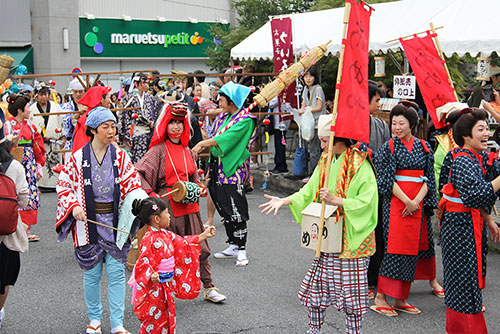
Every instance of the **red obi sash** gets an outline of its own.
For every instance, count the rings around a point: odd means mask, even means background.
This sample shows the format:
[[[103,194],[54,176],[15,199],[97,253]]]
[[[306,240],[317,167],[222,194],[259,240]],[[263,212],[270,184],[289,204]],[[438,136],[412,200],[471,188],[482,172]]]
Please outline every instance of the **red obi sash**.
[[[422,207],[414,214],[403,218],[402,213],[406,206],[400,199],[393,195],[391,199],[391,208],[389,220],[389,228],[387,249],[387,253],[393,254],[410,255],[418,255],[419,248],[426,246],[420,245],[422,220],[422,216],[423,212]],[[396,182],[403,192],[411,199],[415,198],[420,190],[425,179],[423,170],[396,170]],[[427,224],[424,222],[425,230]],[[427,250],[428,248],[428,240],[427,242]]]
[[[482,237],[484,220],[481,216],[479,209],[471,208],[465,206],[458,193],[450,182],[444,186],[442,190],[442,197],[439,203],[439,208],[443,214],[444,210],[451,212],[470,212],[472,217],[477,263],[479,289],[484,289],[485,285],[485,278],[482,273],[482,265],[483,261],[482,254]],[[455,153],[453,153],[453,160],[459,156],[471,156],[464,152]],[[481,164],[484,174],[485,171]]]

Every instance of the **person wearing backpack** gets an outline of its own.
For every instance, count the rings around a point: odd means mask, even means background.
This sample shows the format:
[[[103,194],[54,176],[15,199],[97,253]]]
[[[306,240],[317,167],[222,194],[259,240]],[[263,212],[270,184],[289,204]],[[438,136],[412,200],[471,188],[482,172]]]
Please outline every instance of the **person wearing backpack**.
[[[4,132],[0,131],[0,207],[3,207],[0,211],[0,252],[0,329],[5,315],[4,307],[10,286],[15,284],[20,270],[20,252],[24,252],[28,250],[28,238],[26,232],[27,227],[22,221],[17,208],[23,208],[27,205],[29,196],[28,184],[26,180],[24,168],[10,153],[10,142],[6,140]],[[2,110],[0,108],[0,130],[5,122],[5,118]],[[13,233],[5,234],[13,230]],[[11,208],[6,211],[5,208]],[[16,203],[13,205],[12,200]]]

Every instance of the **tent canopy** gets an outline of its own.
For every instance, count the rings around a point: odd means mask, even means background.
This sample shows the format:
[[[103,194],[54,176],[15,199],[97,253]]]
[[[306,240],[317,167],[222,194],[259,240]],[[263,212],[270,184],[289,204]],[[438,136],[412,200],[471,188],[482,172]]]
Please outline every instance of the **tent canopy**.
[[[500,12],[500,0],[479,0],[475,1],[465,0],[403,0],[394,2],[375,4],[371,17],[369,50],[373,54],[385,53],[390,50],[395,51],[402,49],[399,41],[386,43],[390,40],[430,29],[431,21],[435,27],[444,26],[444,28],[437,30],[438,36],[443,51],[448,57],[455,53],[462,57],[465,53],[489,55],[500,48],[500,35],[497,31],[496,23]],[[291,17],[294,48],[294,54],[299,55],[331,39],[332,41],[328,46],[327,54],[336,54],[340,52],[340,43],[342,38],[344,7],[327,10],[280,16],[281,17]],[[270,21],[261,27],[231,50],[231,57],[242,59],[273,59],[272,39]]]

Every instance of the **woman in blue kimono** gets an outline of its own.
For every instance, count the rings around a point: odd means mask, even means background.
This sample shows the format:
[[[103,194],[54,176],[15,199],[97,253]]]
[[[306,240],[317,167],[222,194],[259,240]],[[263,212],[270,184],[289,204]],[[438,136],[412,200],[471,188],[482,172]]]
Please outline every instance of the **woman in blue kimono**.
[[[412,132],[418,124],[418,105],[409,101],[402,101],[390,111],[390,123],[394,137],[382,145],[374,159],[377,172],[377,180],[382,207],[384,239],[384,255],[379,274],[377,294],[374,305],[370,309],[387,316],[398,315],[395,310],[412,314],[419,314],[420,310],[407,302],[412,280],[429,280],[434,294],[443,293],[442,288],[436,280],[434,241],[430,219],[437,204],[434,175],[434,162],[432,149],[428,143],[413,136]],[[395,299],[392,307],[388,304],[387,295]]]
[[[439,204],[442,214],[441,227],[445,293],[445,303],[447,307],[446,320],[446,330],[447,334],[488,333],[482,309],[482,296],[481,289],[485,288],[486,266],[486,256],[488,247],[486,227],[488,227],[494,238],[498,238],[499,230],[487,212],[494,204],[498,195],[494,194],[500,189],[500,178],[496,162],[489,166],[483,162],[487,156],[484,152],[487,148],[490,133],[487,121],[487,112],[481,109],[469,108],[461,111],[461,115],[455,124],[453,130],[454,141],[461,147],[451,152],[451,166],[449,174],[449,183],[442,188],[442,198]]]

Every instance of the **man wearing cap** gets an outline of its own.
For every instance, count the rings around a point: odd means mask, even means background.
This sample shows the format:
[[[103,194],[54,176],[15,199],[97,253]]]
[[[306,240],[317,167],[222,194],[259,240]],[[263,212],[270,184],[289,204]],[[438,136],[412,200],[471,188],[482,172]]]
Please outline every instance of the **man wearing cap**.
[[[122,103],[124,108],[138,108],[135,110],[127,110],[122,112],[121,117],[119,131],[121,137],[132,155],[132,162],[135,164],[144,156],[148,149],[153,129],[158,116],[157,113],[158,112],[159,100],[147,92],[149,88],[148,78],[143,72],[132,76],[132,83],[130,87],[133,90],[123,98]]]
[[[224,111],[215,119],[213,129],[214,137],[200,142],[191,150],[197,155],[206,147],[211,148],[210,167],[210,177],[208,188],[217,210],[224,221],[224,225],[228,239],[229,247],[223,251],[215,254],[215,258],[232,258],[237,257],[236,266],[246,266],[249,262],[246,254],[247,222],[249,220],[248,205],[243,186],[248,182],[250,174],[250,156],[249,147],[256,137],[255,116],[251,114],[243,106],[252,89],[232,82],[227,82],[219,91],[219,105]]]
[[[101,292],[102,271],[104,262],[108,279],[108,293],[111,334],[129,334],[123,327],[125,300],[125,265],[130,247],[128,239],[122,247],[117,246],[117,233],[119,212],[126,196],[133,191],[141,187],[140,178],[127,153],[113,143],[116,132],[116,118],[108,108],[97,106],[88,112],[85,131],[91,139],[81,148],[74,152],[61,173],[57,184],[58,202],[56,230],[59,241],[64,241],[71,231],[73,237],[75,257],[79,265],[84,271],[84,279],[85,301],[90,322],[85,331],[89,334],[100,334],[102,313]],[[134,224],[128,231],[132,237],[137,232],[138,224]]]
[[[466,103],[471,107],[476,107],[476,108],[480,107],[482,99],[488,102],[496,101],[493,93],[493,91],[500,82],[500,67],[495,65],[491,65],[490,70],[490,77],[489,81],[482,81],[480,85],[476,87]]]
[[[76,123],[81,114],[87,111],[87,107],[78,103],[85,93],[85,90],[81,82],[75,77],[70,83],[68,89],[71,92],[70,99],[68,102],[62,105],[62,110],[70,112],[79,112],[81,113],[70,114],[66,114],[62,116],[63,122],[63,133],[67,140],[65,144],[64,149],[71,150],[73,142],[72,141],[74,133]],[[65,154],[65,162],[70,158],[71,153]]]
[[[61,108],[56,102],[50,100],[49,96],[50,92],[50,88],[42,83],[37,87],[36,94],[36,103],[30,106],[31,116],[31,120],[42,135],[44,139],[46,152],[47,152],[47,161],[43,168],[43,177],[38,181],[41,188],[55,188],[57,180],[57,177],[52,170],[52,168],[62,161],[62,160],[59,154],[54,154],[53,151],[60,149],[64,146],[65,136],[64,138],[62,119],[61,115],[55,115],[33,116],[36,114],[41,113],[46,114],[63,112]]]

